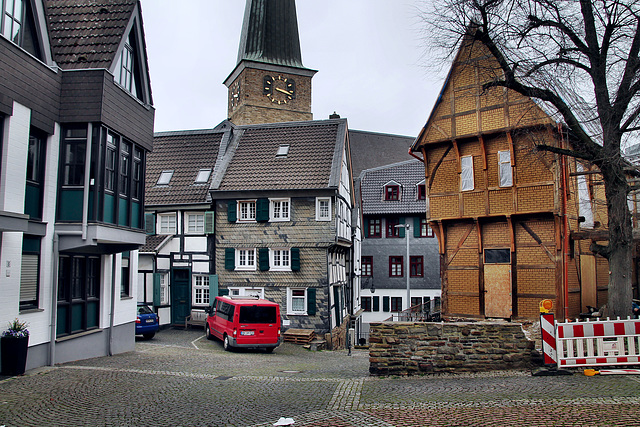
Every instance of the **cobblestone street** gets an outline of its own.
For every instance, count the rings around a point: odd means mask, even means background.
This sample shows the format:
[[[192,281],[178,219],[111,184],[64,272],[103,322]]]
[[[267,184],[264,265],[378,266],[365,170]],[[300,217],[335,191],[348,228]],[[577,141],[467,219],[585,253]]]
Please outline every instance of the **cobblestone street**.
[[[640,376],[614,375],[587,377],[579,373],[570,376],[532,377],[529,372],[431,376],[400,378],[378,378],[368,376],[368,352],[355,349],[350,357],[347,352],[310,352],[297,345],[283,344],[271,354],[248,351],[225,352],[219,341],[206,341],[201,330],[164,330],[151,341],[137,341],[135,352],[109,357],[87,360],[30,371],[26,375],[0,381],[0,426],[13,427],[68,426],[245,426],[270,427],[282,416],[295,419],[294,427],[427,426],[625,426],[640,425]]]

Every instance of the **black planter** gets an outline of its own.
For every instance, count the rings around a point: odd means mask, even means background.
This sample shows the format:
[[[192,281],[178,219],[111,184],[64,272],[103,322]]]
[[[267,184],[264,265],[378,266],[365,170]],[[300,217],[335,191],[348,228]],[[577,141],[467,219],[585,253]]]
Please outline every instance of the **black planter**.
[[[1,358],[2,374],[10,376],[21,375],[25,373],[29,337],[0,337],[0,350]]]

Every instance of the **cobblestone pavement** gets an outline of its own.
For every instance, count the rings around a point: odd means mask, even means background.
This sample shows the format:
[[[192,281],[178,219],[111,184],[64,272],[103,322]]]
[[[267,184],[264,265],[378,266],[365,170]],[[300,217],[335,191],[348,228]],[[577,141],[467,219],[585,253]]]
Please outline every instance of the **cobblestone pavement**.
[[[12,427],[71,426],[185,426],[237,426],[270,427],[281,417],[293,418],[297,427],[508,426],[640,426],[640,376],[614,375],[587,377],[579,373],[570,376],[532,377],[529,372],[427,376],[403,378],[381,378],[368,376],[368,352],[355,349],[350,357],[347,352],[310,352],[298,346],[284,343],[271,354],[251,351],[224,352],[219,341],[207,341],[200,330],[163,330],[152,341],[138,341],[134,352],[108,357],[86,360],[30,371],[23,376],[0,380],[0,426]]]

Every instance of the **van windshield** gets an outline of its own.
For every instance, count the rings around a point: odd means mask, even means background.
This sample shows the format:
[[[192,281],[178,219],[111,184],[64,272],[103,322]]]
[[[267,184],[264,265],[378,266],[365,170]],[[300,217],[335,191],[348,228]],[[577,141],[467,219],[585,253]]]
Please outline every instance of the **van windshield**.
[[[239,323],[276,323],[276,307],[272,306],[259,306],[256,305],[252,306],[240,306]]]

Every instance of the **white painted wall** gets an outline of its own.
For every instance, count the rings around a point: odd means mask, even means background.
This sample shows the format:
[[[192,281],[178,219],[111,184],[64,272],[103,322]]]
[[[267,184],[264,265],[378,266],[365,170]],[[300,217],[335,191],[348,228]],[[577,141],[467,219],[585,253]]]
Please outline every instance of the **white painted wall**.
[[[381,322],[390,318],[394,314],[391,312],[383,312],[383,296],[396,297],[403,297],[403,308],[406,304],[406,288],[404,289],[378,289],[372,294],[370,289],[361,289],[361,297],[369,297],[378,296],[380,299],[380,311],[376,312],[364,312],[362,315],[362,321],[366,324],[374,322]],[[437,289],[431,289],[417,290],[411,289],[411,297],[430,297],[433,301],[433,298],[441,296],[441,291]]]

